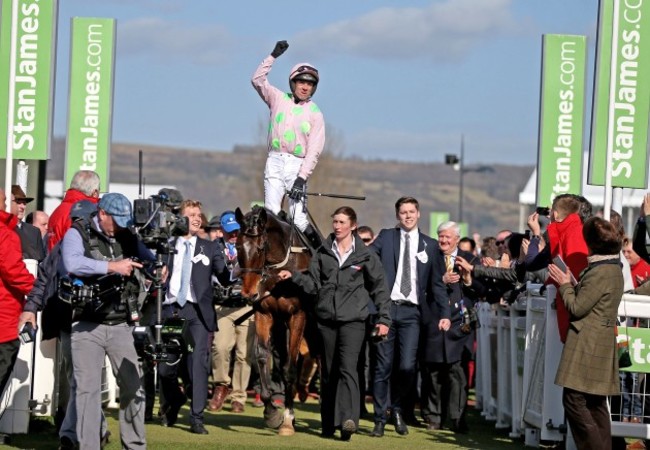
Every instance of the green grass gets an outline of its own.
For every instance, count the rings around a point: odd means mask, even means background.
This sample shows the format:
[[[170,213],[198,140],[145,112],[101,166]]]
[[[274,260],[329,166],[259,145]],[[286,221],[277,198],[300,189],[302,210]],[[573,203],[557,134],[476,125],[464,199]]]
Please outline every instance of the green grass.
[[[468,422],[471,431],[467,435],[455,434],[447,429],[428,433],[424,427],[409,427],[409,436],[397,436],[392,425],[386,425],[386,435],[380,439],[368,436],[373,426],[372,417],[361,419],[359,432],[352,436],[351,442],[343,442],[337,439],[324,439],[320,437],[320,425],[319,406],[317,401],[310,399],[304,404],[296,404],[296,434],[291,437],[279,437],[276,431],[264,427],[261,408],[253,408],[249,401],[243,414],[229,413],[229,405],[224,406],[224,411],[213,413],[205,411],[205,424],[210,435],[202,436],[191,434],[187,423],[188,406],[182,408],[177,425],[172,428],[165,428],[155,423],[146,425],[148,448],[156,450],[179,449],[190,449],[194,450],[227,448],[250,449],[256,448],[273,449],[312,449],[345,448],[381,450],[407,446],[414,448],[433,447],[437,449],[479,449],[483,450],[524,449],[523,440],[513,440],[508,437],[508,430],[496,430],[493,422],[486,422],[475,409],[469,407]],[[54,428],[50,420],[38,419],[33,421],[28,435],[14,435],[9,445],[0,446],[0,448],[51,450],[58,448],[58,438],[54,433]],[[106,410],[112,439],[106,450],[117,450],[121,448],[116,410]]]

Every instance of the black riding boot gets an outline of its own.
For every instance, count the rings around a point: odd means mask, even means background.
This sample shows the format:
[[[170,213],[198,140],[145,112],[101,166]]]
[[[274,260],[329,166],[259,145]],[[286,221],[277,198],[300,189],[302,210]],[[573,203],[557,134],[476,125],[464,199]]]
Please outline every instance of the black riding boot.
[[[322,240],[318,232],[309,224],[308,224],[303,233],[307,238],[314,249],[316,249],[320,248],[322,244]]]

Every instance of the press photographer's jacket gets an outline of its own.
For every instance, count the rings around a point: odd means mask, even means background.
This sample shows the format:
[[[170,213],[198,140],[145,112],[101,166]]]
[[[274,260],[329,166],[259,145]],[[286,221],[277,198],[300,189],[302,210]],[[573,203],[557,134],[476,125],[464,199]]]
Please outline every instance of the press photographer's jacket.
[[[103,233],[99,225],[96,214],[89,221],[81,220],[75,222],[65,235],[61,247],[62,255],[60,269],[61,275],[77,278],[87,285],[97,282],[100,277],[108,274],[108,262],[129,258],[137,257],[141,260],[156,260],[151,252],[138,240],[137,236],[127,230],[120,230],[114,237],[110,237]],[[82,320],[97,323],[112,324],[128,322],[129,316],[123,297],[117,295],[114,300],[109,302],[103,307],[96,311],[92,307],[76,308],[74,314],[73,321]],[[113,283],[122,283],[123,277],[115,273]]]

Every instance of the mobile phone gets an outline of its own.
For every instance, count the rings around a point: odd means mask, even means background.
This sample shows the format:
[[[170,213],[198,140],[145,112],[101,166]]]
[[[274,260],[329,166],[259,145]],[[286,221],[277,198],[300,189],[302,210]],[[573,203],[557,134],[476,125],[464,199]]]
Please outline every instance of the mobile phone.
[[[550,209],[549,207],[545,207],[537,206],[536,209],[536,213],[541,216],[549,216],[550,214]]]
[[[34,342],[36,335],[36,329],[32,326],[31,322],[27,322],[20,328],[19,334],[21,341],[25,344],[29,343]]]
[[[532,230],[528,229],[524,231],[524,236],[526,240],[530,240],[531,238],[531,231]]]
[[[562,272],[566,273],[567,269],[567,267],[565,263],[559,255],[553,258],[553,264],[557,266]],[[577,284],[577,280],[575,278],[572,273],[570,273],[571,279],[572,284]]]

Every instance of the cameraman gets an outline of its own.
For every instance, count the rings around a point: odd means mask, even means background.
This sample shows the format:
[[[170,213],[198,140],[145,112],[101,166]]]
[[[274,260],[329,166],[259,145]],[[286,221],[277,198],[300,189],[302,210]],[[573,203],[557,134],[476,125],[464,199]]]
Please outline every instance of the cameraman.
[[[77,434],[80,449],[100,449],[101,397],[101,372],[107,355],[120,390],[120,433],[123,447],[130,449],[146,449],[144,421],[144,391],[141,383],[142,371],[134,345],[131,318],[133,300],[118,292],[109,296],[102,293],[95,298],[71,298],[75,305],[71,330],[71,344],[74,376],[76,384]],[[132,205],[124,195],[117,193],[110,193],[103,196],[99,202],[97,214],[91,214],[90,219],[75,222],[65,235],[61,247],[62,269],[61,274],[82,282],[85,287],[107,280],[103,275],[112,274],[111,285],[118,285],[132,276],[135,269],[142,268],[141,264],[130,258],[136,257],[153,261],[153,256],[128,228],[132,223]]]
[[[218,326],[219,332],[214,335],[212,354],[212,370],[215,387],[213,396],[209,403],[210,411],[220,411],[232,382],[231,409],[234,414],[244,412],[246,397],[246,390],[249,381],[251,370],[252,351],[254,347],[255,333],[253,315],[236,327],[233,326],[235,321],[252,309],[241,296],[241,282],[238,281],[228,289],[220,285],[215,286],[215,290],[221,290],[222,294],[216,299],[216,309],[218,317]],[[224,237],[220,240],[224,248],[226,263],[231,272],[238,266],[237,259],[237,251],[235,246],[240,229],[240,225],[236,221],[234,211],[225,211],[221,216],[220,222]],[[232,350],[235,349],[235,361],[231,378],[229,373]]]
[[[184,200],[180,205],[180,214],[189,219],[189,234],[175,239],[172,243],[177,252],[169,258],[168,265],[170,274],[162,314],[163,319],[180,318],[185,320],[185,327],[193,340],[192,351],[179,356],[187,370],[180,370],[186,386],[191,388],[190,431],[196,434],[208,434],[203,423],[203,411],[207,402],[210,347],[209,349],[209,335],[217,330],[216,315],[213,303],[212,275],[216,275],[221,283],[225,285],[230,284],[230,274],[224,261],[223,249],[219,243],[196,237],[201,227],[201,202],[193,200]],[[176,423],[180,409],[187,399],[186,395],[181,391],[178,381],[179,371],[179,361],[159,364],[158,369],[160,377],[162,396],[165,400],[161,406],[163,426],[172,426]]]

